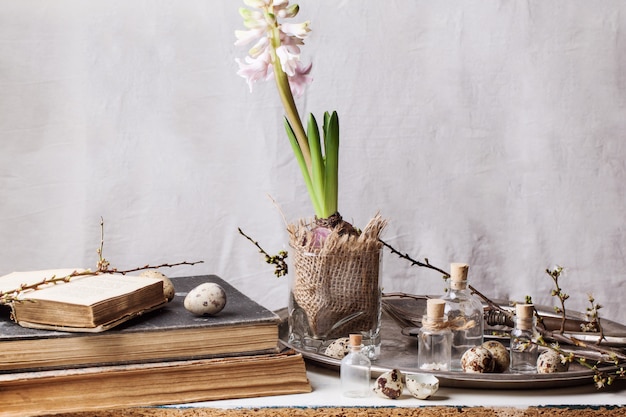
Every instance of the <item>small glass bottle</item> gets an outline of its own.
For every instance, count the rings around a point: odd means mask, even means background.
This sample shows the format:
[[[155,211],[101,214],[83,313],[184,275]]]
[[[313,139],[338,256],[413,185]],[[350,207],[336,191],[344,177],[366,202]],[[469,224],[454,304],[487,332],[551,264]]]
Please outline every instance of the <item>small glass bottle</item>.
[[[362,350],[362,336],[359,334],[350,334],[349,341],[350,352],[341,360],[340,369],[340,377],[342,394],[347,397],[361,398],[369,396],[370,392],[371,362],[367,355]]]
[[[535,329],[534,314],[534,308],[532,304],[516,304],[515,326],[511,332],[510,351],[510,371],[516,373],[533,373],[538,372],[536,368],[538,355],[538,346],[532,342],[534,337]]]
[[[484,340],[484,310],[481,301],[475,296],[471,292],[468,288],[468,283],[467,278],[469,265],[461,263],[452,263],[451,267],[450,286],[448,292],[441,298],[446,302],[445,313],[449,322],[452,335],[451,371],[462,371],[461,358],[466,351],[475,346],[480,346]]]
[[[438,299],[427,299],[427,313],[422,320],[422,326],[418,333],[418,368],[424,370],[435,370],[446,371],[450,370],[451,353],[452,333],[448,326],[444,313],[445,301]]]

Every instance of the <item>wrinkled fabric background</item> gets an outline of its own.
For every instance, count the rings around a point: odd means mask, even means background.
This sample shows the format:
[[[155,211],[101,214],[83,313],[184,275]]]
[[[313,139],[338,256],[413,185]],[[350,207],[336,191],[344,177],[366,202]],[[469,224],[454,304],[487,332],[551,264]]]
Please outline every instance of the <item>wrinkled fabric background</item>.
[[[301,0],[300,20],[310,19],[313,31],[303,50],[303,61],[312,61],[314,81],[298,104],[302,114],[338,110],[341,124],[340,212],[360,228],[379,210],[390,222],[382,238],[402,252],[448,270],[449,262],[469,262],[471,283],[490,297],[520,300],[530,294],[537,303],[556,305],[545,269],[557,264],[567,268],[561,282],[570,309],[585,311],[588,292],[602,305],[601,316],[625,323],[626,264],[626,3],[618,0],[489,1],[359,1]],[[204,264],[163,270],[169,276],[216,273],[270,309],[287,305],[287,280],[276,278],[255,247],[237,232],[240,227],[272,254],[286,247],[285,222],[314,215],[282,125],[282,109],[272,82],[256,84],[253,94],[236,72],[235,57],[244,58],[246,49],[234,47],[234,30],[243,28],[237,1],[109,0],[0,0],[0,240],[0,272],[66,267],[95,267],[100,239],[100,218],[104,219],[104,255],[117,269],[203,259]],[[439,273],[413,266],[386,251],[383,264],[384,290],[438,295],[445,287]]]

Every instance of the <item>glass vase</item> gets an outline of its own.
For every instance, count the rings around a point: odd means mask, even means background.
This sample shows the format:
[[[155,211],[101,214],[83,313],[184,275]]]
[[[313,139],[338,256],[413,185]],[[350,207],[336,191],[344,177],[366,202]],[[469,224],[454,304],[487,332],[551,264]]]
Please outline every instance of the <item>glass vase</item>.
[[[289,303],[288,307],[289,343],[293,346],[301,349],[322,353],[332,341],[357,333],[362,335],[363,350],[370,359],[376,359],[380,353],[380,328],[382,309],[382,294],[381,279],[382,249],[363,251],[312,253],[299,248],[292,248],[292,267],[289,277]]]

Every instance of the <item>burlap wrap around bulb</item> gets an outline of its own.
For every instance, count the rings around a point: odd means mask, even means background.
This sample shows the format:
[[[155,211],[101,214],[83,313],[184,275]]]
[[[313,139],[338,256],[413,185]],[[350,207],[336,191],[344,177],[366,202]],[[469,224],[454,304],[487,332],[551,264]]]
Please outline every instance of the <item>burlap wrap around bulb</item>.
[[[323,339],[344,336],[351,332],[369,331],[376,328],[380,319],[381,290],[379,277],[382,245],[378,238],[386,223],[380,216],[375,216],[359,236],[340,235],[334,232],[329,235],[321,248],[312,245],[314,235],[309,224],[290,225],[288,229],[290,233],[290,245],[292,245],[294,274],[291,291],[295,302],[306,314],[308,325],[314,337]]]

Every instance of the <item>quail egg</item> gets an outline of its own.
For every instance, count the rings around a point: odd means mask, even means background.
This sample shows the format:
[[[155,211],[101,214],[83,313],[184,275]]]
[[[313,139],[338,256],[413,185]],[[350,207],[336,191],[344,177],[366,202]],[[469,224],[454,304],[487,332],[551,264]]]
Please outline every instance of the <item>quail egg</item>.
[[[437,391],[439,387],[439,382],[438,378],[433,375],[427,374],[407,374],[405,380],[406,378],[406,385],[409,391],[415,398],[422,399],[426,399],[433,395]]]
[[[175,289],[173,284],[171,280],[167,276],[160,272],[155,270],[147,270],[140,273],[139,276],[160,279],[163,283],[164,296],[168,302],[174,298],[175,294]]]
[[[510,356],[508,351],[504,345],[498,341],[492,340],[492,341],[483,342],[482,346],[491,352],[494,362],[494,367],[493,372],[499,373],[503,373],[508,369],[510,362]]]
[[[403,376],[401,372],[395,368],[380,375],[376,380],[373,390],[375,393],[381,397],[389,399],[396,399],[401,396],[404,388],[404,385],[402,380]]]
[[[461,365],[464,372],[473,373],[488,373],[493,371],[495,362],[491,353],[487,348],[480,346],[474,346],[466,351],[461,358]]]
[[[540,354],[537,360],[537,372],[544,374],[549,373],[566,372],[569,367],[569,362],[563,363],[562,360],[563,358],[561,354],[551,349],[548,349]]]
[[[341,359],[348,354],[349,350],[349,337],[343,337],[335,340],[328,345],[324,351],[325,355],[338,359]]]
[[[202,316],[205,315],[214,315],[220,312],[225,307],[227,299],[224,289],[219,284],[207,282],[199,285],[191,290],[184,299],[184,307],[190,312],[196,315]]]

